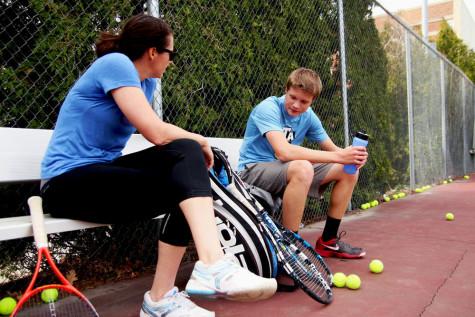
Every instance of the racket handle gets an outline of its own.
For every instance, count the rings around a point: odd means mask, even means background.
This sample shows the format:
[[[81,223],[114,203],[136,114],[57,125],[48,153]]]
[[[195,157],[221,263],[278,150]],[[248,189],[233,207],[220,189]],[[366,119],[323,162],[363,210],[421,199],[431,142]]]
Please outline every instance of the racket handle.
[[[48,242],[46,233],[44,225],[44,218],[42,204],[42,198],[38,196],[33,196],[28,199],[28,203],[30,211],[34,237],[36,243],[38,248],[47,247]]]

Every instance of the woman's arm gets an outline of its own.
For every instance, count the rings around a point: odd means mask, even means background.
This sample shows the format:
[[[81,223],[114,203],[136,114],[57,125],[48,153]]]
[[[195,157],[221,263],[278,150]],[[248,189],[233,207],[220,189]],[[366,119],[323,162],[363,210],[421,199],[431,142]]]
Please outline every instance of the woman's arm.
[[[153,110],[141,89],[137,87],[122,87],[111,91],[112,96],[124,115],[129,121],[147,140],[156,145],[163,145],[171,142],[174,140],[182,138],[192,139],[198,142],[202,148],[209,168],[213,163],[213,155],[208,142],[204,137],[198,134],[189,132],[172,124],[166,123],[159,118]]]

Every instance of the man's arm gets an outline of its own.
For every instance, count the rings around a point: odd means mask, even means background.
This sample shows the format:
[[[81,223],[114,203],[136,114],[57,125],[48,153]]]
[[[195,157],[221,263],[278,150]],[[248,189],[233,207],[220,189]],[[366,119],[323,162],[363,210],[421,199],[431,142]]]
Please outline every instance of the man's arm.
[[[288,143],[282,131],[270,131],[265,134],[274,151],[277,159],[284,162],[296,160],[307,160],[313,163],[330,163],[353,164],[362,165],[366,162],[367,156],[366,148],[361,146],[355,147],[349,147],[342,149],[338,147],[329,139],[319,143],[323,151],[310,149],[300,146]]]

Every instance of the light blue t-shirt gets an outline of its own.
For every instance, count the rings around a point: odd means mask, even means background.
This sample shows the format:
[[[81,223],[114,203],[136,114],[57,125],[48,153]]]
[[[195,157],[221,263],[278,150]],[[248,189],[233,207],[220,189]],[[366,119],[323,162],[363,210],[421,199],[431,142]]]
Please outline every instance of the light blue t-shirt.
[[[143,90],[150,103],[153,99],[153,95],[156,85],[156,79],[146,79],[141,82],[139,75],[133,63],[126,55],[119,53],[111,53],[98,58],[76,82],[69,92],[61,108],[52,137],[41,166],[41,179],[49,179],[77,167],[102,162],[109,162],[119,157],[126,143],[135,129],[125,117],[111,96],[110,91],[120,87],[138,87]]]
[[[261,162],[271,162],[276,160],[275,153],[265,134],[270,131],[282,131],[290,144],[301,145],[305,138],[319,143],[324,141],[329,138],[320,120],[311,108],[309,107],[307,111],[297,116],[289,116],[285,109],[285,95],[278,97],[273,96],[264,100],[255,107],[251,113],[247,123],[244,139],[240,151],[240,156],[238,164],[238,171],[243,170],[247,164]]]

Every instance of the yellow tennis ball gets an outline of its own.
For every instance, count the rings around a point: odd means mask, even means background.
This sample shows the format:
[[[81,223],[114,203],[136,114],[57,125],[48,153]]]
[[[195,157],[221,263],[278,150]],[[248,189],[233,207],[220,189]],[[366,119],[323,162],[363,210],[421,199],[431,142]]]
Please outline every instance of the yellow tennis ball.
[[[393,194],[395,195],[392,195],[393,200],[395,200],[399,199],[399,195],[397,194]]]
[[[369,268],[372,273],[380,273],[382,272],[384,268],[384,265],[381,260],[375,259],[371,261],[369,265]]]
[[[43,290],[41,293],[41,298],[44,302],[48,303],[56,301],[58,298],[58,294],[59,296],[58,290],[55,288],[50,288]]]
[[[384,201],[386,202],[388,202],[392,199],[388,196],[384,196]]]
[[[343,287],[347,284],[346,283],[347,278],[345,274],[341,272],[338,272],[334,274],[332,280],[333,285],[334,285],[337,287]]]
[[[13,311],[15,308],[17,303],[15,299],[11,297],[4,297],[4,298],[0,300],[0,315],[10,315]]]
[[[464,179],[468,179],[466,180],[470,179],[470,176],[469,175],[464,175]]]
[[[355,274],[351,274],[347,276],[346,282],[346,286],[347,288],[355,290],[360,288],[361,284],[361,280],[359,276]]]
[[[364,210],[368,209],[367,205],[366,204],[366,203],[363,204],[359,207]]]
[[[423,190],[420,188],[416,188],[415,191],[417,193],[421,193]]]
[[[399,198],[403,198],[407,195],[403,192],[402,192],[398,194]]]
[[[450,212],[446,213],[445,217],[447,221],[451,221],[454,220],[454,214]]]

